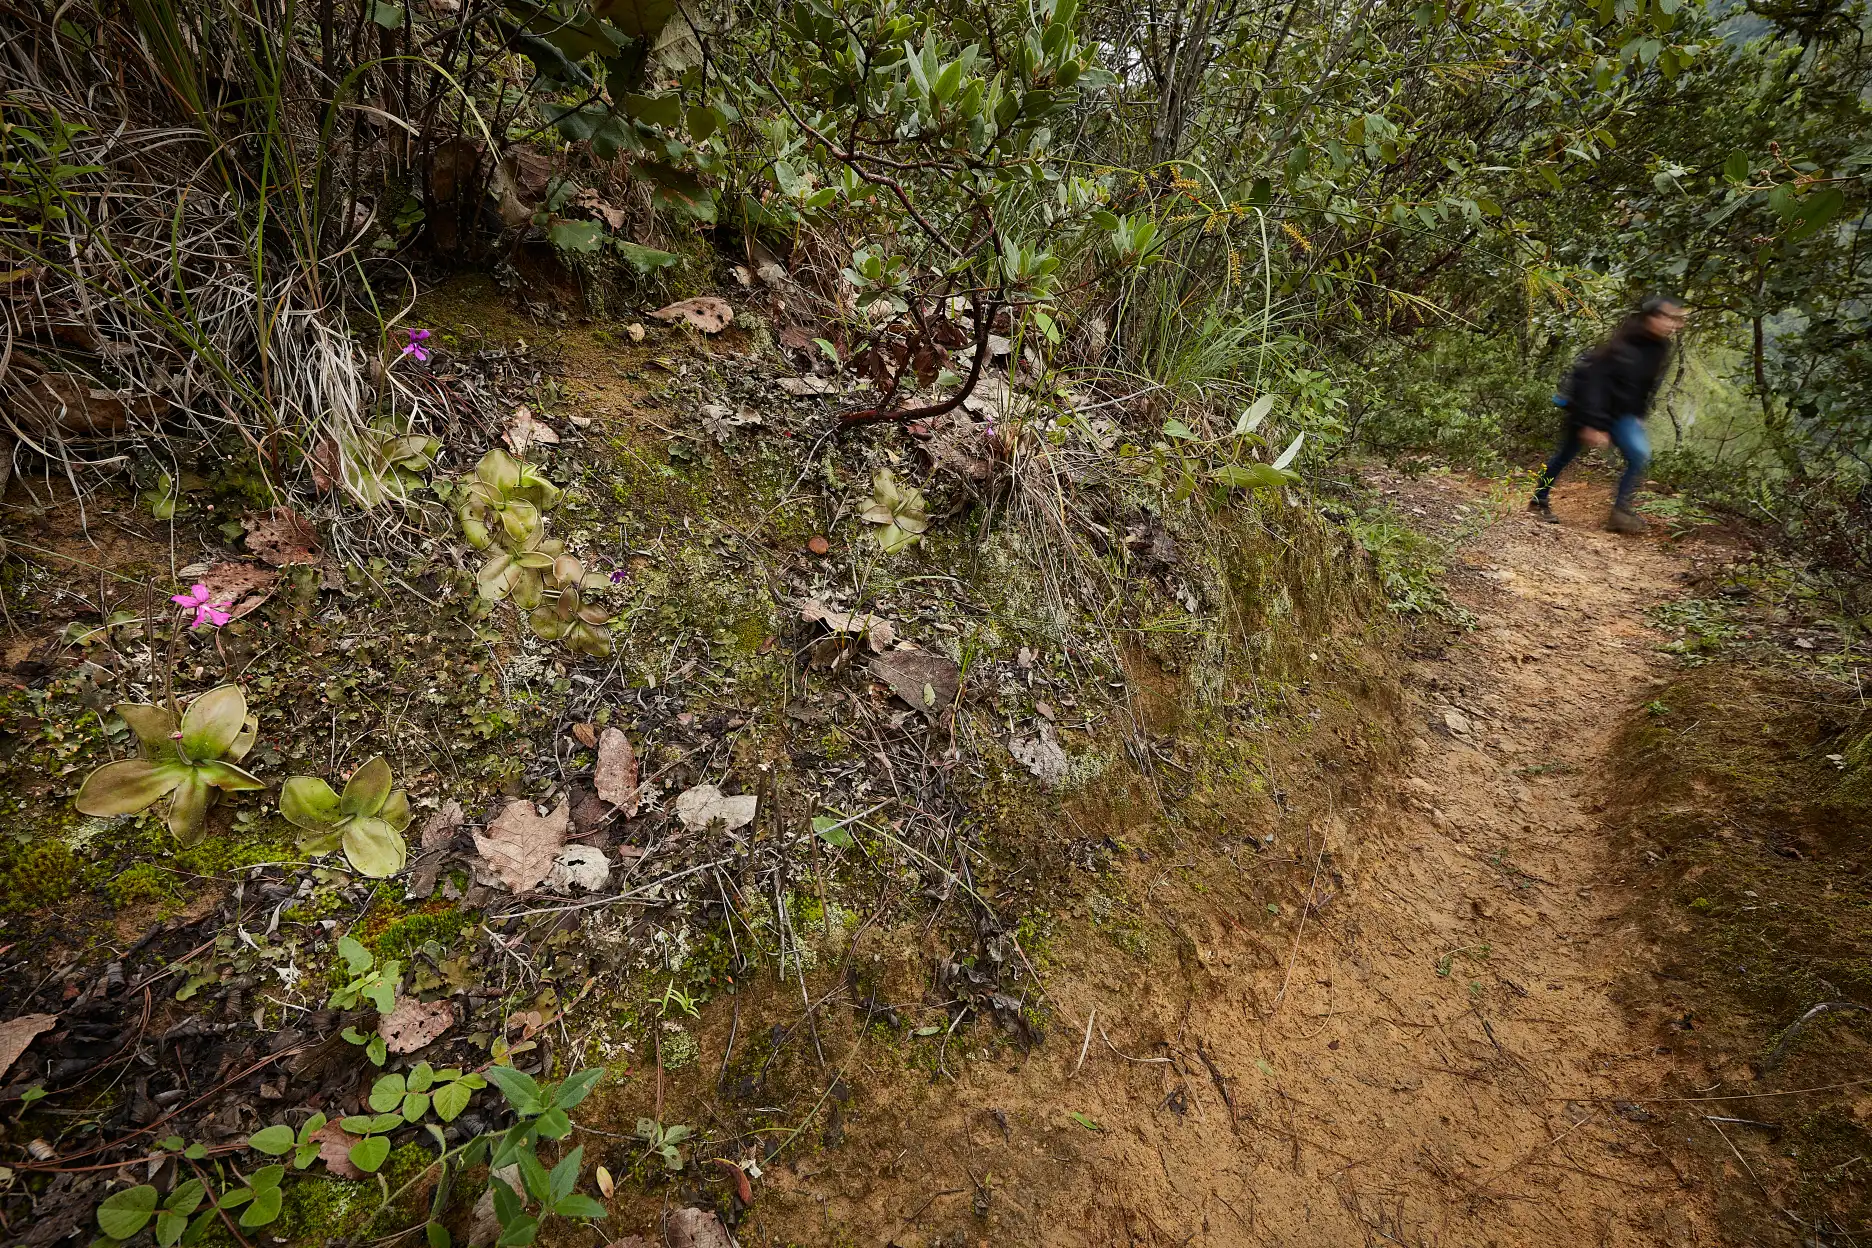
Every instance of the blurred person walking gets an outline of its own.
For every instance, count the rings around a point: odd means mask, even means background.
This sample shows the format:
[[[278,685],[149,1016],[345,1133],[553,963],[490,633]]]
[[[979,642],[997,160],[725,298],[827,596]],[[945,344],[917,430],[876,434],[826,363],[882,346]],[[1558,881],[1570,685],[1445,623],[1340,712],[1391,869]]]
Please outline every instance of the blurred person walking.
[[[1643,480],[1650,461],[1650,446],[1644,422],[1670,357],[1671,341],[1686,321],[1685,307],[1672,297],[1651,296],[1620,324],[1608,340],[1576,360],[1554,400],[1566,413],[1559,445],[1542,469],[1528,509],[1547,523],[1559,523],[1550,505],[1550,493],[1555,480],[1585,446],[1615,445],[1625,461],[1606,528],[1629,534],[1645,532],[1646,523],[1631,507],[1632,496]]]

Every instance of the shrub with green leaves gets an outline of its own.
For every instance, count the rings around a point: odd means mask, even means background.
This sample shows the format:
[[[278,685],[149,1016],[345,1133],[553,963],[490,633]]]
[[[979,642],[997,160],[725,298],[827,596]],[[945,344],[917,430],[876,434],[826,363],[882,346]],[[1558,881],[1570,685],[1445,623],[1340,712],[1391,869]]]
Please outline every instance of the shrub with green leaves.
[[[86,815],[107,816],[137,813],[167,799],[167,823],[172,833],[185,845],[194,844],[202,834],[206,811],[219,791],[259,790],[266,784],[236,764],[245,757],[257,736],[257,722],[247,714],[245,695],[238,685],[220,685],[192,700],[178,722],[172,709],[141,703],[120,703],[113,709],[130,726],[138,739],[139,757],[105,764],[86,777],[75,799],[75,807]]]
[[[301,845],[308,854],[329,853],[341,847],[349,863],[363,875],[380,878],[395,874],[407,863],[407,847],[402,833],[412,818],[405,790],[394,789],[391,768],[380,755],[360,766],[351,776],[342,794],[335,793],[325,780],[302,776],[290,777],[281,788],[280,814],[291,823],[308,831]]]

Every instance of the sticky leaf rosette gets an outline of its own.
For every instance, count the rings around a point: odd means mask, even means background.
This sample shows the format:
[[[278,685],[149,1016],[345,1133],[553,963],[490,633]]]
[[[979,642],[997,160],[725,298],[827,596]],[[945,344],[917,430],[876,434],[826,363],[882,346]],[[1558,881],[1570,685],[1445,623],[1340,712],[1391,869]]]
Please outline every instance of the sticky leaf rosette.
[[[326,853],[341,847],[353,868],[367,876],[381,878],[396,874],[407,862],[407,847],[402,833],[412,819],[406,792],[394,788],[390,765],[379,755],[355,770],[341,794],[335,793],[325,780],[302,776],[290,777],[282,787],[279,806],[283,818],[312,834],[302,842],[308,854]]]
[[[217,791],[263,790],[266,784],[237,765],[256,739],[257,722],[247,715],[245,696],[237,685],[221,685],[192,700],[178,723],[171,709],[149,704],[123,703],[113,708],[138,737],[139,757],[106,764],[87,776],[75,799],[76,808],[86,815],[107,816],[136,813],[168,798],[167,820],[170,830],[187,845],[200,837],[206,812]]]

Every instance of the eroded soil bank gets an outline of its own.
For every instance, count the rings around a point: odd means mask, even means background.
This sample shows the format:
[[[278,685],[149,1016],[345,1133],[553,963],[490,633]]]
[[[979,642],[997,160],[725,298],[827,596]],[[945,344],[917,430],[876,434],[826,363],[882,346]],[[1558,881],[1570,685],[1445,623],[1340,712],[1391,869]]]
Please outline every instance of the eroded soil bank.
[[[753,1242],[950,1243],[1718,1243],[1710,1217],[1650,1136],[1617,1107],[1665,1089],[1682,1061],[1636,1031],[1615,992],[1654,955],[1626,914],[1635,894],[1616,869],[1603,808],[1610,749],[1667,666],[1643,612],[1677,592],[1682,556],[1657,542],[1622,542],[1589,526],[1591,487],[1561,494],[1563,528],[1506,518],[1464,549],[1456,596],[1477,618],[1473,633],[1415,657],[1402,721],[1403,769],[1344,785],[1297,773],[1275,781],[1307,788],[1310,810],[1271,818],[1263,832],[1303,866],[1291,885],[1254,890],[1256,867],[1214,843],[1162,842],[1121,855],[1099,888],[1123,895],[1131,929],[1100,917],[1100,894],[1050,942],[1044,976],[1060,1022],[1044,1047],[1024,1061],[973,1060],[912,1083],[893,1054],[860,1045],[828,1056],[856,1095],[837,1144],[775,1172],[743,1235]],[[1444,512],[1477,492],[1448,478],[1391,486]],[[1362,760],[1316,745],[1281,765],[1330,775]]]

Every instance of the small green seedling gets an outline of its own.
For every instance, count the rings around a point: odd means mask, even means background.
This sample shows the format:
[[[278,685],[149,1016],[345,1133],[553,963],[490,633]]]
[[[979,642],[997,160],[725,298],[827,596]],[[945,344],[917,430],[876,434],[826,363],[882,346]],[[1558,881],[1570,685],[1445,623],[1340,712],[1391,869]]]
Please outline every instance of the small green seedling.
[[[684,1163],[678,1146],[693,1135],[692,1129],[682,1125],[665,1126],[647,1117],[637,1119],[636,1136],[647,1144],[648,1151],[660,1155],[668,1171],[675,1172],[682,1170]]]

